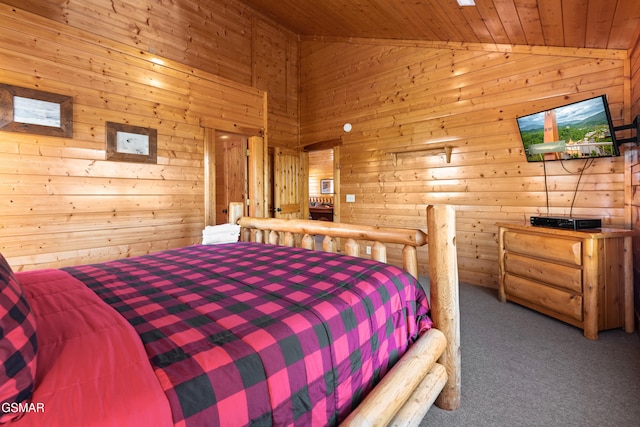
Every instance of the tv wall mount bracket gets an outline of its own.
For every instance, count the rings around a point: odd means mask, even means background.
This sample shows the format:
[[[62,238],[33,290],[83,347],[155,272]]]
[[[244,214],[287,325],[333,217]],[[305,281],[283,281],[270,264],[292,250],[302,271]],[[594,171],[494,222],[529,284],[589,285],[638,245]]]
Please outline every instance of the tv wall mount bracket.
[[[639,145],[640,127],[640,115],[635,117],[632,123],[615,127],[613,128],[614,132],[626,130],[632,130],[634,134],[632,137],[617,139],[617,144],[619,145],[629,143],[633,143],[637,146]]]

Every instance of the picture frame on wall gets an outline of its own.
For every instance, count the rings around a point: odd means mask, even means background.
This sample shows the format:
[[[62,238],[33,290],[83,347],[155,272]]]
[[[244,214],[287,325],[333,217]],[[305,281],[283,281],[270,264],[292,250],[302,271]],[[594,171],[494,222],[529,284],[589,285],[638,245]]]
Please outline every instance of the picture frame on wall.
[[[320,186],[321,194],[333,194],[334,192],[334,183],[333,179],[321,179],[320,182]]]
[[[71,96],[63,95],[6,84],[0,84],[0,131],[5,131],[26,133],[69,138],[73,138],[73,101]]]
[[[155,164],[157,163],[157,130],[155,129],[142,127],[119,123],[110,122],[106,122],[106,156],[107,160],[128,162],[133,162]]]

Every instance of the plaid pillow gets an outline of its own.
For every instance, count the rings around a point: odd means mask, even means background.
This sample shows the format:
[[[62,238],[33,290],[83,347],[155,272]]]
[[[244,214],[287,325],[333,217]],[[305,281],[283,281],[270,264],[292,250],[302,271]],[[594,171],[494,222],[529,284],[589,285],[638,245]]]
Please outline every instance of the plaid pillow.
[[[19,416],[21,414],[5,411],[10,407],[5,403],[19,403],[30,399],[34,388],[36,369],[36,357],[37,347],[35,319],[24,296],[23,291],[5,258],[0,253],[0,424]]]

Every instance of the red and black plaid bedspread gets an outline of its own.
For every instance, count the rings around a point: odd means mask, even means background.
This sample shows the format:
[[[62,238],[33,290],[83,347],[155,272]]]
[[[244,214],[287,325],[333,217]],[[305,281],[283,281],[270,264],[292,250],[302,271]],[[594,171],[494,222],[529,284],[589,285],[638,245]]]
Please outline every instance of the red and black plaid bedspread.
[[[335,425],[347,415],[420,333],[431,327],[425,294],[412,277],[398,268],[367,260],[308,250],[251,243],[237,243],[211,246],[192,246],[151,255],[63,269],[85,283],[126,318],[139,333],[160,382],[171,404],[175,424],[179,426],[250,425]]]

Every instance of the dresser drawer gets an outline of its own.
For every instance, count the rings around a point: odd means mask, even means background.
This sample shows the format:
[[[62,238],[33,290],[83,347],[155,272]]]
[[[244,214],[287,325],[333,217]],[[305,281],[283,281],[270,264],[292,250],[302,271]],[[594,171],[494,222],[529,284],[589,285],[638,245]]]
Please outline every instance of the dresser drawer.
[[[532,258],[514,253],[507,252],[504,256],[504,264],[505,272],[535,281],[549,284],[556,287],[561,288],[574,293],[582,294],[583,290],[582,285],[582,271],[579,267],[575,267]]]
[[[578,266],[582,265],[582,244],[580,240],[567,239],[542,235],[526,233],[515,231],[506,231],[504,234],[504,247],[507,252],[513,252],[537,258],[549,260],[559,263],[564,263]]]
[[[577,294],[550,287],[540,283],[510,274],[506,274],[504,278],[504,286],[508,298],[513,297],[518,299],[521,304],[530,306],[534,309],[545,308],[551,311],[575,320],[579,322],[583,322],[583,301],[582,296]]]

